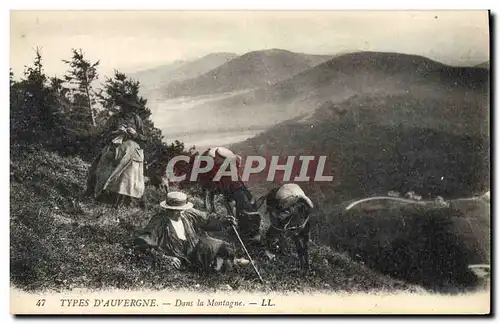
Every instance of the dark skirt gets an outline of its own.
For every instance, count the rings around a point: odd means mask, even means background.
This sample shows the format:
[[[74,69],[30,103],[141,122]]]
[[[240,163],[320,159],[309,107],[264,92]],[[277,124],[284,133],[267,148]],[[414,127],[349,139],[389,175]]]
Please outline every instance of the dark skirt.
[[[176,248],[170,253],[159,246],[157,236],[154,231],[150,232],[141,231],[134,239],[134,245],[141,247],[158,247],[167,254],[179,258],[182,264],[182,268],[192,271],[203,273],[213,271],[216,259],[219,257],[226,261],[232,261],[235,256],[235,250],[231,243],[209,236],[205,231],[199,234],[197,242],[193,248],[189,248],[189,245],[187,241],[175,240]]]

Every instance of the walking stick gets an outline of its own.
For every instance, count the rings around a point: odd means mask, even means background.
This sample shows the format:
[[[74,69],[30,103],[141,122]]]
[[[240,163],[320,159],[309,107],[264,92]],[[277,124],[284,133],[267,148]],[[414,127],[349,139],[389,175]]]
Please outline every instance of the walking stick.
[[[261,282],[264,283],[264,282],[252,259],[243,242],[234,224],[232,224],[232,227],[236,235],[252,265]],[[234,217],[232,210],[227,200],[225,200],[226,207],[229,214]]]

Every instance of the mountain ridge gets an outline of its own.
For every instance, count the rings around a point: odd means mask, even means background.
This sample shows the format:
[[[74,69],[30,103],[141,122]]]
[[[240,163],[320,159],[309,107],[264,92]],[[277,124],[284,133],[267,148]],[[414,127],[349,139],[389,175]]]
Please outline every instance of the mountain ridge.
[[[348,78],[359,77],[371,73],[384,73],[384,76],[404,78],[399,83],[403,81],[415,81],[415,76],[419,76],[418,82],[429,82],[426,78],[430,76],[445,81],[447,74],[452,73],[451,77],[464,77],[463,84],[468,80],[463,76],[473,76],[483,82],[490,73],[485,69],[470,67],[456,67],[444,64],[422,56],[388,52],[373,52],[365,51],[340,55],[280,82],[274,84],[264,89],[258,89],[258,95],[254,93],[253,98],[257,97],[262,99],[271,98],[275,100],[287,99],[295,94],[310,91],[318,91],[318,87],[328,86],[327,82],[338,79],[338,85],[343,86],[346,82],[339,78]],[[245,98],[247,105],[251,105],[251,93]],[[404,76],[410,72],[411,76]],[[238,100],[237,96],[231,100]],[[371,81],[367,79],[358,81]],[[234,105],[234,101],[229,104]],[[392,65],[392,62],[398,63]],[[475,74],[483,74],[478,76]]]
[[[293,75],[303,71],[331,57],[330,55],[321,55],[297,53],[280,49],[269,49],[271,50],[252,51],[244,54],[218,67],[213,69],[198,77],[170,84],[165,90],[168,97],[173,98],[183,96],[195,96],[213,93],[220,93],[229,92],[237,90],[257,88],[274,83],[280,80],[284,80]]]
[[[428,124],[418,126],[439,128],[445,126],[452,132],[461,132],[461,128],[454,127],[451,121],[464,120],[464,132],[473,133],[477,131],[487,133],[484,123],[489,117],[489,69],[449,66],[427,58],[414,55],[373,52],[361,52],[352,54],[341,55],[275,84],[226,98],[219,99],[211,102],[198,104],[196,110],[200,117],[199,124],[195,118],[190,121],[199,130],[209,127],[216,129],[227,125],[266,128],[297,117],[311,118],[316,110],[323,106],[334,106],[333,110],[359,110],[356,103],[366,111],[370,110],[373,102],[373,111],[381,110],[389,121],[398,115],[405,124],[411,123],[413,108],[428,111],[428,116],[419,112],[417,120]],[[392,109],[390,101],[394,99],[399,111]],[[232,116],[230,121],[215,116]]]
[[[152,97],[152,94],[161,98],[163,90],[166,86],[172,82],[192,78],[203,74],[210,70],[227,62],[238,56],[236,53],[224,52],[217,52],[205,55],[195,60],[185,61],[178,60],[168,65],[136,72],[130,76],[140,81],[143,94],[147,97]]]

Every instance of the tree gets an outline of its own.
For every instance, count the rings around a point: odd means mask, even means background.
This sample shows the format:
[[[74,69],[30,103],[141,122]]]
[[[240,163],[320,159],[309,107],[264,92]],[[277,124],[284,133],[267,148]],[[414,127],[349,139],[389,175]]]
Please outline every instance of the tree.
[[[125,74],[117,70],[116,69],[113,78],[107,78],[105,82],[104,87],[100,93],[99,96],[102,105],[104,109],[112,110],[115,106],[119,105],[123,100],[136,103],[139,107],[134,109],[134,112],[138,114],[145,123],[151,115],[151,111],[146,107],[147,103],[147,99],[139,96],[140,83],[137,81],[129,79]]]
[[[147,107],[147,100],[139,95],[140,85],[139,81],[133,80],[129,78],[123,73],[115,71],[113,78],[107,78],[103,88],[99,96],[102,105],[104,109],[101,115],[104,118],[112,113],[114,107],[119,105],[123,101],[135,103],[136,107],[130,109],[135,113],[143,120],[144,130],[144,134],[147,139],[144,147],[146,160],[150,162],[157,161],[161,161],[157,165],[160,167],[164,166],[169,159],[176,155],[184,154],[184,144],[178,141],[167,145],[164,140],[161,130],[155,127],[151,119],[151,112]]]
[[[77,107],[85,107],[89,111],[92,126],[95,127],[96,123],[95,112],[93,107],[96,102],[96,94],[94,91],[92,84],[98,77],[97,68],[100,62],[100,61],[92,63],[84,58],[84,55],[81,49],[80,50],[72,49],[72,53],[73,55],[71,61],[63,60],[63,62],[69,65],[70,69],[65,76],[65,80],[71,85],[76,86],[71,89],[73,96],[73,104]]]
[[[73,107],[71,100],[68,98],[70,90],[64,86],[65,81],[55,76],[49,79],[49,87],[54,98],[60,108],[60,112],[64,114],[65,124],[70,127],[72,126],[71,120],[72,120],[71,116],[71,112]]]
[[[34,61],[32,66],[26,67],[23,77],[20,82],[11,81],[12,86],[11,91],[15,98],[11,102],[11,132],[17,139],[27,143],[47,143],[53,139],[58,138],[59,131],[61,130],[61,122],[57,102],[51,88],[47,86],[47,77],[44,73],[40,49],[36,47]]]
[[[120,106],[120,103],[124,101],[136,104],[136,107],[132,108],[132,112],[136,113],[142,120],[144,125],[144,131],[147,138],[147,147],[152,150],[146,150],[149,151],[153,151],[157,148],[162,146],[163,137],[160,130],[154,127],[154,123],[150,120],[151,112],[147,107],[147,100],[139,95],[140,84],[139,81],[129,79],[125,74],[116,70],[113,78],[107,78],[104,85],[103,89],[100,94],[101,103],[105,111],[109,112],[113,111],[113,107]]]
[[[129,108],[141,118],[144,124],[144,130],[149,142],[154,142],[161,141],[162,139],[161,131],[155,128],[153,122],[150,120],[151,112],[147,107],[147,100],[139,95],[140,84],[139,81],[129,79],[125,74],[118,71],[115,71],[113,78],[107,78],[103,88],[99,95],[100,100],[105,112],[107,112],[103,115],[108,115],[113,112],[115,106],[120,106],[122,102],[134,103],[137,107]]]
[[[13,71],[9,71],[10,87],[10,115],[11,137],[12,143],[16,143],[22,146],[35,144],[40,145],[47,149],[55,150],[65,155],[78,155],[82,158],[89,161],[94,157],[95,151],[99,149],[97,143],[101,135],[101,127],[92,127],[104,125],[114,110],[113,108],[125,99],[136,104],[133,110],[143,121],[146,142],[144,146],[146,161],[159,152],[164,152],[169,157],[183,153],[184,145],[177,141],[169,145],[163,142],[162,131],[156,128],[150,118],[151,112],[147,107],[147,100],[139,96],[140,85],[138,81],[129,79],[126,75],[118,71],[112,77],[107,79],[102,89],[94,89],[92,85],[98,78],[97,69],[99,61],[92,63],[85,59],[82,50],[73,50],[72,60],[63,62],[69,65],[70,69],[62,79],[56,76],[48,78],[43,69],[41,50],[36,48],[33,63],[25,68],[22,78],[18,81],[14,80]],[[102,104],[103,109],[97,110],[93,109],[98,104]]]

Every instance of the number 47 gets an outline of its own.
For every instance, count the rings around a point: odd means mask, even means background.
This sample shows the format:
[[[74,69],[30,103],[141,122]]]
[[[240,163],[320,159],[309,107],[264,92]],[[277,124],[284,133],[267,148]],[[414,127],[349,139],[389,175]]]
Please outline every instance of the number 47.
[[[45,301],[47,300],[43,299],[39,299],[36,304],[36,306],[43,306],[45,305]]]

